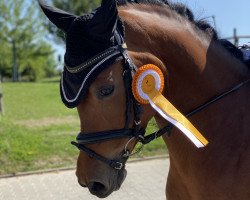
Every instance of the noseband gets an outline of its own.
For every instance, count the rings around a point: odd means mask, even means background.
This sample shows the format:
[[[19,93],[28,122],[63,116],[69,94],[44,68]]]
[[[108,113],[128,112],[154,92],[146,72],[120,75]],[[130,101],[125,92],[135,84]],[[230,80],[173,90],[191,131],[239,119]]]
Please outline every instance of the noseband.
[[[135,99],[132,93],[131,85],[134,72],[138,69],[137,68],[132,61],[128,55],[127,48],[122,36],[117,30],[114,35],[118,45],[110,48],[99,54],[86,62],[75,68],[73,73],[81,71],[82,66],[87,66],[95,64],[97,66],[107,60],[107,56],[111,59],[113,54],[114,56],[121,55],[123,59],[123,77],[126,95],[126,112],[125,114],[126,118],[124,128],[120,129],[106,131],[100,132],[92,132],[90,133],[80,132],[76,138],[76,142],[72,140],[71,144],[77,147],[79,150],[84,152],[91,157],[105,163],[116,170],[120,170],[124,168],[126,161],[131,154],[127,148],[129,142],[134,139],[143,144],[142,145],[150,143],[153,140],[167,133],[169,136],[174,125],[170,124],[155,132],[145,136],[145,129],[141,127],[141,123],[140,116],[142,110],[141,106]],[[125,146],[124,150],[122,154],[121,158],[115,159],[108,159],[92,150],[85,145],[91,144],[98,143],[115,139],[119,139],[121,138],[129,138],[128,142]],[[250,82],[250,78],[225,92],[220,95],[213,98],[207,102],[200,106],[194,109],[185,116],[189,117],[193,115],[207,107],[211,104],[215,102],[229,94],[237,90],[244,85]],[[131,120],[131,113],[134,113],[134,119],[133,128],[129,128]],[[70,72],[66,66],[65,68]]]

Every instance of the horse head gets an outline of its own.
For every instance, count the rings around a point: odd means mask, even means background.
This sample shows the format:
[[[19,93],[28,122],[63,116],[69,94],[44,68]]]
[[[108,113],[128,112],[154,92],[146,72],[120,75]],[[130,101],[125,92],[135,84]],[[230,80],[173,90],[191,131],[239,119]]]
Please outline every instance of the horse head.
[[[102,0],[101,6],[92,12],[81,16],[77,16],[47,5],[40,0],[41,7],[51,22],[64,31],[66,38],[66,51],[64,59],[64,69],[61,79],[60,86],[61,98],[65,105],[70,108],[77,107],[81,124],[81,130],[77,137],[77,142],[72,142],[80,151],[78,158],[76,174],[80,185],[88,188],[91,193],[102,198],[106,197],[114,191],[119,189],[126,176],[125,163],[138,142],[146,143],[151,140],[151,136],[144,136],[147,125],[150,119],[154,117],[161,130],[152,135],[157,137],[166,132],[168,123],[161,112],[157,111],[160,115],[149,105],[142,105],[138,103],[132,93],[132,80],[137,69],[146,64],[154,64],[160,68],[166,78],[163,93],[180,111],[190,117],[192,122],[211,142],[207,149],[197,151],[186,139],[181,136],[180,131],[173,129],[171,138],[163,137],[168,147],[171,162],[166,190],[167,197],[186,199],[201,199],[208,194],[209,199],[214,199],[213,194],[221,193],[227,198],[229,193],[228,189],[220,190],[221,186],[234,189],[236,195],[238,191],[243,191],[242,199],[246,199],[247,193],[240,186],[232,185],[227,186],[228,177],[232,178],[229,173],[217,180],[220,176],[226,159],[232,165],[231,169],[235,169],[234,163],[227,159],[234,149],[230,144],[235,144],[235,131],[243,129],[242,134],[237,136],[239,143],[243,141],[248,129],[233,119],[234,114],[245,116],[247,110],[246,98],[241,97],[241,101],[234,99],[236,104],[242,107],[241,113],[231,107],[233,96],[229,98],[223,98],[249,83],[249,71],[241,62],[230,55],[223,47],[223,42],[219,41],[216,32],[209,24],[201,20],[195,21],[191,11],[182,5],[162,4],[166,0],[154,1],[151,5],[145,0],[146,4],[131,4],[117,8],[116,0]],[[236,182],[244,178],[246,183],[249,179],[242,170],[236,178]],[[234,145],[239,155],[243,150]],[[230,108],[231,117],[229,121],[229,114],[224,111]],[[217,160],[219,152],[223,159]],[[228,125],[222,125],[225,118]],[[244,163],[249,163],[249,159],[245,159]],[[249,184],[243,185],[246,189]],[[246,116],[245,121],[250,120]]]
[[[42,1],[40,1],[40,6],[48,18],[53,23],[65,33],[66,37],[65,69],[62,76],[61,83],[61,97],[66,106],[70,108],[77,107],[81,124],[81,131],[78,137],[79,144],[74,144],[81,150],[78,157],[76,174],[80,185],[84,187],[88,187],[91,193],[99,197],[105,197],[115,190],[119,189],[126,176],[125,164],[129,155],[133,150],[138,141],[138,137],[144,135],[147,124],[155,113],[150,106],[139,106],[132,96],[131,88],[132,74],[135,67],[148,63],[153,63],[163,67],[163,64],[155,56],[144,54],[138,54],[134,52],[128,52],[124,40],[124,27],[118,15],[116,1],[103,0],[101,6],[90,13],[81,16],[77,16],[47,5]]]

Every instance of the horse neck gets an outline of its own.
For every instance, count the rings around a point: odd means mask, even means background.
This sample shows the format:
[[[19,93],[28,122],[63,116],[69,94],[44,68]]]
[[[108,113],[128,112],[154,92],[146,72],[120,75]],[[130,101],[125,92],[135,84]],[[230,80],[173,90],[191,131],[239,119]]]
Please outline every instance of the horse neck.
[[[133,51],[144,52],[148,52],[159,58],[164,64],[168,72],[167,77],[167,96],[181,112],[185,113],[202,104],[212,97],[221,93],[244,80],[244,77],[248,76],[249,72],[244,65],[234,58],[219,45],[209,39],[207,35],[196,29],[192,24],[176,15],[171,12],[171,17],[163,17],[164,10],[161,12],[161,16],[154,12],[150,13],[148,11],[138,10],[132,7],[132,9],[121,12],[125,20],[126,31],[128,47]]]
[[[234,58],[222,47],[216,42],[209,39],[207,35],[198,30],[191,24],[184,19],[176,20],[173,17],[164,19],[156,13],[152,14],[140,11],[136,12],[127,10],[126,12],[121,12],[123,18],[125,23],[126,33],[126,40],[131,51],[140,52],[148,52],[159,58],[165,65],[167,72],[166,80],[167,84],[166,89],[166,96],[181,112],[185,114],[204,103],[213,97],[219,95],[245,80],[249,77],[249,70],[241,62]],[[222,132],[220,136],[216,135],[220,130],[220,125],[228,117],[228,113],[223,109],[232,107],[232,99],[224,99],[192,117],[190,120],[208,139],[217,137],[224,137],[226,131]],[[182,144],[187,142],[181,134],[174,134],[171,140],[167,139],[169,151],[177,152],[189,152],[187,149],[180,151],[180,146],[185,147],[193,145]],[[228,137],[233,141],[237,126],[227,132]],[[157,115],[157,121],[161,128],[168,123]],[[219,147],[221,141],[209,146],[211,147],[215,144]],[[236,112],[236,109],[231,109],[230,113]]]

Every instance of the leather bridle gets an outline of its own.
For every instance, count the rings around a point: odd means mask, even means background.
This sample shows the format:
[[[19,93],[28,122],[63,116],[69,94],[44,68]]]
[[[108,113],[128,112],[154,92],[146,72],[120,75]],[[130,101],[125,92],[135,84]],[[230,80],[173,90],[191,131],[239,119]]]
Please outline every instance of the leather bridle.
[[[127,49],[122,36],[117,30],[115,33],[115,38],[118,45],[110,48],[101,53],[87,61],[79,66],[74,68],[72,72],[73,73],[80,71],[85,67],[102,62],[108,55],[111,60],[113,54],[114,55],[117,56],[118,53],[123,59],[123,77],[126,94],[126,111],[125,116],[126,116],[124,128],[120,129],[106,131],[100,132],[94,132],[88,133],[84,132],[80,132],[76,138],[76,142],[72,140],[71,144],[77,147],[79,150],[84,152],[88,155],[100,161],[105,163],[116,170],[120,170],[124,168],[126,161],[131,154],[127,148],[128,144],[133,138],[144,145],[149,143],[153,140],[167,133],[169,136],[174,125],[170,124],[155,132],[145,136],[145,129],[141,127],[141,123],[140,116],[142,110],[141,106],[135,99],[132,93],[131,85],[134,72],[138,69],[137,68],[132,61],[128,55]],[[97,143],[120,138],[129,138],[128,142],[125,146],[124,150],[120,159],[108,159],[92,150],[85,145]],[[250,79],[248,79],[220,95],[213,98],[207,102],[200,106],[194,109],[185,116],[189,117],[209,106],[209,105],[231,93],[237,90],[245,84],[249,83]],[[133,128],[129,128],[132,113],[134,114],[133,119],[134,119]],[[68,69],[67,67],[64,68]]]
[[[77,142],[72,141],[71,144],[75,145],[79,150],[83,151],[91,157],[93,157],[109,165],[115,169],[119,170],[123,168],[126,161],[130,153],[126,150],[120,160],[111,160],[104,157],[98,154],[84,145],[90,144],[97,143],[113,139],[126,138],[136,138],[140,140],[144,138],[145,130],[144,128],[141,128],[141,122],[140,118],[141,110],[141,105],[135,100],[133,96],[131,87],[133,74],[137,69],[128,55],[126,44],[125,44],[121,35],[117,30],[115,33],[115,38],[118,45],[110,48],[104,51],[103,54],[106,52],[111,52],[109,53],[117,56],[116,52],[122,56],[123,60],[123,77],[126,95],[126,109],[125,118],[126,116],[124,127],[125,128],[113,130],[101,132],[87,133],[80,132],[76,139]],[[99,58],[100,58],[99,62],[102,62],[103,58],[102,53],[90,59],[97,63]],[[134,114],[133,119],[134,119],[133,128],[129,128],[131,120],[132,114]],[[78,69],[74,69],[75,71],[79,71]],[[81,66],[86,65],[87,64],[82,64]]]

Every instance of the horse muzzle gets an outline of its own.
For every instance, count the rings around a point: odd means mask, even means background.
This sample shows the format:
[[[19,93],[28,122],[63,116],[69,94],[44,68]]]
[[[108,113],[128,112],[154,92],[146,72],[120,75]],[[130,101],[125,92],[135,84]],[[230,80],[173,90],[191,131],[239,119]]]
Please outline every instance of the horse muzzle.
[[[123,170],[115,171],[115,174],[113,170],[111,171],[113,172],[103,174],[100,176],[98,176],[102,178],[95,178],[91,179],[85,184],[83,184],[79,179],[78,181],[81,186],[85,188],[86,187],[88,188],[90,193],[100,198],[105,198],[108,196],[113,192],[119,190],[126,177],[127,173],[126,169],[125,168],[121,169]]]

